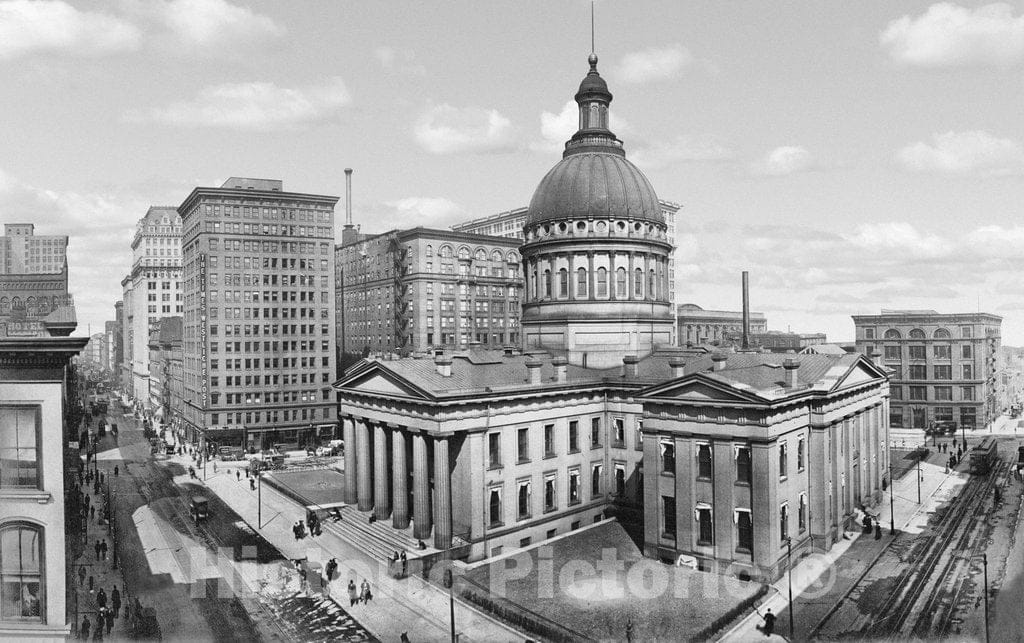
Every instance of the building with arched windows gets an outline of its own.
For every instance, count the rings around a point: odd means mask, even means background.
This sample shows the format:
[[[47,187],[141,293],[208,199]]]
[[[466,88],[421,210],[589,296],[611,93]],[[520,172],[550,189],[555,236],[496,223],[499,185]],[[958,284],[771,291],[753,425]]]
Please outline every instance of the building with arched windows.
[[[941,314],[931,310],[884,310],[878,315],[854,315],[857,351],[867,356],[879,353],[885,366],[893,373],[891,384],[890,426],[927,429],[937,422],[953,422],[968,429],[983,428],[1009,407],[1009,401],[1002,391],[1001,317],[986,313],[965,313]]]
[[[527,290],[522,297],[523,350],[490,350],[481,345],[395,359],[367,358],[350,367],[335,384],[346,449],[342,500],[414,540],[424,540],[448,556],[477,561],[568,533],[612,515],[642,540],[646,556],[673,564],[683,556],[705,569],[764,579],[778,578],[786,566],[787,541],[794,551],[831,548],[862,507],[877,502],[888,465],[886,372],[858,354],[785,356],[768,353],[703,353],[672,347],[673,314],[668,289],[671,246],[657,196],[644,174],[626,159],[623,144],[606,126],[611,96],[592,53],[589,70],[576,95],[581,121],[559,161],[538,185],[527,214],[522,255]],[[446,249],[433,247],[434,261],[478,260],[471,245],[464,260],[454,242]],[[345,521],[361,530],[367,519]]]

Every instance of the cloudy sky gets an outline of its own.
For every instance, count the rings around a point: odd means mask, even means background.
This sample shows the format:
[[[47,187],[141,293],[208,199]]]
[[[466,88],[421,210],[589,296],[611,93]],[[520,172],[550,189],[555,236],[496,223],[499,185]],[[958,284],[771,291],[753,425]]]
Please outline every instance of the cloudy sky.
[[[402,2],[207,0],[0,1],[0,221],[35,221],[38,233],[70,234],[71,288],[77,298],[82,333],[110,318],[129,264],[134,224],[151,204],[177,206],[196,185],[216,185],[232,175],[278,178],[291,190],[344,195],[344,167],[354,167],[354,217],[365,233],[418,225],[439,227],[525,205],[576,124],[572,96],[588,65],[590,2]],[[1024,344],[1024,220],[1024,1],[1010,4],[861,1],[854,3],[761,2],[619,2],[597,1],[597,54],[613,94],[613,128],[664,199],[681,203],[677,254],[677,299],[711,308],[739,309],[741,270],[751,271],[753,307],[767,314],[771,328],[826,332],[834,341],[853,338],[851,315],[893,308],[932,308],[945,312],[987,310],[1004,316],[1004,343]]]

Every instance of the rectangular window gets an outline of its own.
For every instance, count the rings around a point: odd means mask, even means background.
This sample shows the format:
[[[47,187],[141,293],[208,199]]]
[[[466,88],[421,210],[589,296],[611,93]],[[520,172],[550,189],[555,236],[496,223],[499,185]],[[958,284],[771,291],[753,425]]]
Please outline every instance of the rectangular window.
[[[569,422],[568,433],[568,451],[571,453],[575,453],[579,451],[578,422],[577,420],[572,420]]]
[[[518,482],[517,503],[517,516],[518,520],[523,520],[531,517],[531,482],[528,480],[523,480]]]
[[[961,364],[962,379],[967,380],[974,379],[974,373],[973,364]]]
[[[779,474],[780,478],[785,478],[788,474],[788,452],[787,445],[784,441],[779,444]]]
[[[803,471],[805,467],[805,440],[803,437],[799,437],[797,444],[797,471]]]
[[[517,454],[518,462],[522,463],[529,461],[529,428],[522,428],[517,430]]]
[[[960,328],[961,338],[965,338],[965,339],[973,337],[973,330],[971,326],[961,326]]]
[[[908,347],[909,351],[909,358],[912,360],[926,360],[926,347],[922,345],[912,345]]]
[[[40,475],[38,433],[39,407],[30,407],[7,406],[0,408],[0,488],[40,488],[41,482]]]
[[[698,545],[713,545],[714,541],[712,510],[709,506],[698,505],[696,510],[698,525]]]
[[[884,359],[888,361],[900,361],[901,357],[900,346],[896,345],[888,345],[884,347]]]
[[[662,496],[663,536],[671,538],[675,536],[677,527],[676,516],[676,505],[674,496]]]
[[[807,505],[806,494],[801,493],[799,497],[798,512],[798,529],[801,533],[807,530]]]
[[[591,486],[592,496],[596,498],[601,495],[602,483],[601,484],[602,464],[593,464],[592,469]]]
[[[909,399],[912,401],[927,401],[927,387],[923,386],[909,386]]]
[[[614,442],[613,446],[620,448],[624,447],[624,442],[625,438],[624,433],[624,418],[613,418]]]
[[[961,354],[963,359],[969,359],[973,357],[973,347],[969,344],[965,344],[961,346]]]
[[[743,552],[751,552],[753,548],[753,532],[751,514],[750,510],[738,509],[735,513],[737,528],[737,550]]]
[[[497,468],[501,467],[500,447],[500,433],[490,433],[488,437],[489,467],[493,468]]]
[[[568,501],[570,505],[576,504],[580,502],[580,472],[579,468],[569,469],[568,480],[569,478]]]
[[[975,392],[974,387],[970,386],[961,387],[961,397],[963,401],[975,401]]]
[[[780,524],[779,522],[780,530],[780,539],[784,542],[786,541],[789,535],[789,528],[788,503],[783,503],[780,507],[779,516]]]
[[[911,365],[909,368],[909,379],[914,380],[923,380],[927,379],[927,366],[922,364],[923,365]]]
[[[553,457],[555,454],[555,446],[554,439],[555,427],[552,423],[544,426],[544,435],[545,457]]]
[[[642,419],[636,419],[636,439],[635,448],[642,451],[643,445],[643,423]]]
[[[933,354],[936,359],[950,359],[951,353],[951,347],[948,345],[933,345]]]
[[[892,400],[903,400],[903,387],[896,385],[890,385],[890,395]]]
[[[935,401],[952,401],[952,387],[948,386],[936,386],[934,389]]]
[[[737,482],[751,484],[752,475],[751,452],[749,447],[736,447],[736,464]]]
[[[0,618],[4,621],[29,621],[42,622],[43,618],[41,577],[42,579],[42,543],[44,534],[41,528],[26,524],[15,523],[4,527],[0,532]]]
[[[951,365],[934,365],[934,379],[939,380],[948,380],[952,379],[951,371],[952,373]]]
[[[875,337],[875,329],[873,328],[865,328],[864,331],[864,335],[865,339],[874,339]]]
[[[903,409],[899,407],[890,407],[890,426],[894,428],[903,428]]]
[[[661,463],[661,472],[670,475],[675,475],[676,464],[675,463],[675,447],[674,442],[670,439],[660,441]]]
[[[712,461],[711,448],[710,444],[698,444],[697,453],[698,466],[697,477],[700,479],[710,479],[712,476]]]
[[[557,507],[557,498],[556,475],[555,473],[545,474],[544,481],[544,512],[556,511]]]
[[[591,444],[592,448],[600,447],[601,443],[600,436],[600,418],[591,418]]]
[[[489,523],[492,528],[503,524],[503,520],[501,492],[501,487],[497,486],[489,488],[488,509]]]

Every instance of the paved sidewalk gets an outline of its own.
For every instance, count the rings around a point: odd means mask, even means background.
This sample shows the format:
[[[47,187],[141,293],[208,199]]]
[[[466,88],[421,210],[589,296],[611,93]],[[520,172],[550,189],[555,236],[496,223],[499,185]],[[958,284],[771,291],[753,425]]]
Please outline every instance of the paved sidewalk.
[[[205,484],[241,517],[291,560],[305,558],[325,564],[332,557],[339,562],[338,578],[331,583],[330,596],[361,625],[383,641],[397,641],[404,632],[413,641],[450,641],[449,598],[446,592],[414,575],[398,581],[390,577],[386,561],[375,560],[332,532],[325,530],[322,535],[296,541],[290,527],[305,517],[304,509],[266,484],[261,490],[251,491],[243,472],[241,480],[237,479],[234,466],[225,463],[214,473],[211,465],[207,467]],[[523,641],[530,638],[456,599],[455,604],[456,633],[461,641]],[[370,603],[348,606],[347,587],[350,578],[358,587],[364,578],[370,582],[374,598]],[[191,461],[189,456],[173,456],[172,460],[187,467]],[[262,497],[262,509],[258,512],[256,500]]]
[[[947,472],[945,466],[928,460],[921,463],[921,505],[917,504],[917,468],[912,469],[883,495],[882,501],[876,507],[879,521],[883,527],[881,540],[860,532],[849,532],[827,553],[809,556],[794,566],[792,577],[793,594],[796,607],[793,616],[796,637],[790,637],[788,592],[789,576],[784,575],[770,587],[767,599],[752,612],[719,637],[719,641],[784,640],[806,640],[811,632],[832,610],[894,539],[890,532],[890,492],[895,492],[892,498],[896,530],[917,533],[922,531],[935,508],[960,492],[968,477],[966,458],[956,470]],[[760,629],[763,622],[761,616],[769,607],[776,616],[775,634],[769,638]],[[929,460],[940,461],[944,456],[934,452]]]

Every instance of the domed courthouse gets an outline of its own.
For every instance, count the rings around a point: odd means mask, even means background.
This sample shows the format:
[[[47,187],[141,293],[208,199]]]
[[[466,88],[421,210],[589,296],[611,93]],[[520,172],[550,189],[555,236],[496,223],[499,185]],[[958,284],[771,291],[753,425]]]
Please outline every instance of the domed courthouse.
[[[366,359],[351,367],[336,384],[346,447],[344,501],[444,551],[474,561],[529,546],[614,515],[642,541],[645,555],[671,563],[687,556],[702,568],[773,580],[785,570],[787,538],[796,554],[810,546],[828,550],[863,507],[876,504],[887,469],[888,385],[884,370],[858,354],[789,356],[759,353],[709,354],[673,348],[668,263],[671,247],[656,193],[644,174],[626,158],[623,145],[608,128],[611,94],[591,54],[590,68],[575,97],[579,107],[579,129],[566,144],[562,159],[542,179],[530,203],[522,255],[527,285],[522,314],[523,350],[459,352],[398,359]]]

